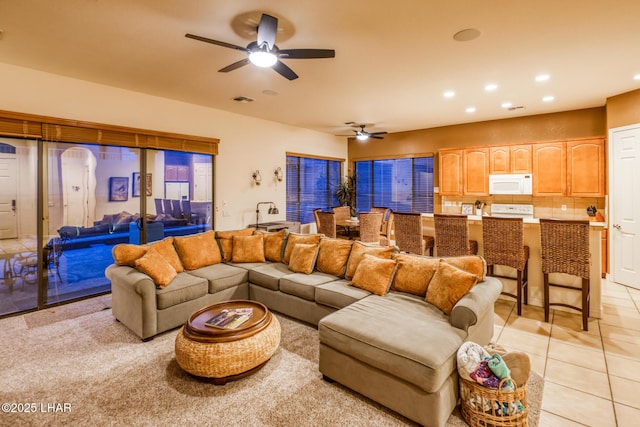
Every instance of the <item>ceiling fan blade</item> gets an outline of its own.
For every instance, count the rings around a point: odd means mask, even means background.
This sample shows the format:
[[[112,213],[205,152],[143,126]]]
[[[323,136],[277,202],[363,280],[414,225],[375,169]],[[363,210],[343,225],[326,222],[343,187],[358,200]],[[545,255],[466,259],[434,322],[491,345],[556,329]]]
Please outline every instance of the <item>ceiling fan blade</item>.
[[[245,57],[245,59],[238,61],[223,68],[217,71],[222,72],[229,72],[239,68],[249,63],[249,59]]]
[[[386,131],[381,131],[379,132],[369,132],[370,137],[372,135],[380,135],[389,133]]]
[[[246,52],[248,52],[246,48],[232,44],[203,37],[191,34],[185,34],[185,37],[197,40],[216,45]]]
[[[280,61],[277,61],[275,65],[272,68],[281,75],[289,80],[293,80],[298,78],[298,75],[290,68],[286,65]]]
[[[324,58],[335,58],[335,50],[331,49],[285,49],[279,51],[279,55],[282,56],[293,59],[301,59]]]
[[[258,26],[257,42],[258,46],[262,46],[265,42],[268,46],[268,50],[272,50],[275,44],[278,23],[278,19],[272,16],[266,14],[262,14],[260,22]]]
[[[369,138],[376,139],[384,139],[384,137],[373,134],[369,134]]]

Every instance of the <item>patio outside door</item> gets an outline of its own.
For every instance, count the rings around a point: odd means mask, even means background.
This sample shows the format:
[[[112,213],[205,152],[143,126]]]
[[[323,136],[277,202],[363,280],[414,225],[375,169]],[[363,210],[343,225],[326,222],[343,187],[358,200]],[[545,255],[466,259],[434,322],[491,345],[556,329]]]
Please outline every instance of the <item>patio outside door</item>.
[[[0,239],[6,239],[17,238],[17,218],[16,214],[17,204],[17,181],[16,158],[0,158]]]

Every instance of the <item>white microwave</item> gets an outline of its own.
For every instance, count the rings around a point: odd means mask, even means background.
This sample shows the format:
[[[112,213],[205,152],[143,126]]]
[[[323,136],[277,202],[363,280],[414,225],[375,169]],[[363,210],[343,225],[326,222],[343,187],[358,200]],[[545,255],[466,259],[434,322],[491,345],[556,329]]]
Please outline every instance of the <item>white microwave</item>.
[[[532,174],[489,174],[489,193],[492,195],[532,195]]]

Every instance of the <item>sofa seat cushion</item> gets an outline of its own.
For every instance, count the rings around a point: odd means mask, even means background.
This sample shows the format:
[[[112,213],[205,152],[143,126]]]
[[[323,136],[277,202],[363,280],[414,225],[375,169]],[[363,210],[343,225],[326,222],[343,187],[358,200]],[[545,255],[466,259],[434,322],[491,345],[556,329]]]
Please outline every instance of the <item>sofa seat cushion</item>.
[[[161,289],[157,289],[156,293],[157,309],[164,309],[189,301],[205,296],[208,292],[208,283],[206,279],[195,276],[190,273],[183,272],[178,274],[171,282],[169,286]]]
[[[456,358],[457,350],[467,337],[465,332],[450,325],[448,317],[437,308],[425,302],[421,298],[403,293],[391,292],[385,296],[370,295],[323,318],[319,323],[319,334],[320,342],[353,358],[389,374],[402,379],[430,393],[437,391],[456,368]]]
[[[352,286],[348,280],[344,279],[339,279],[319,285],[315,288],[315,299],[316,303],[339,309],[355,302],[367,296],[371,295],[371,292]]]
[[[241,262],[243,263],[228,262],[227,264],[235,267],[242,268],[246,270],[251,270],[260,266],[262,266],[270,262],[267,262],[269,261],[265,262]]]
[[[242,268],[220,263],[190,271],[189,273],[195,276],[203,278],[208,281],[208,293],[215,293],[244,283],[248,282],[248,271]]]
[[[285,276],[280,279],[279,288],[281,292],[299,297],[311,301],[315,301],[315,288],[319,285],[336,280],[338,277],[328,274],[315,271],[311,274],[295,273]]]
[[[265,288],[277,291],[279,288],[279,279],[292,273],[291,272],[286,264],[280,263],[274,263],[262,265],[249,271],[249,280],[252,284],[261,286]]]

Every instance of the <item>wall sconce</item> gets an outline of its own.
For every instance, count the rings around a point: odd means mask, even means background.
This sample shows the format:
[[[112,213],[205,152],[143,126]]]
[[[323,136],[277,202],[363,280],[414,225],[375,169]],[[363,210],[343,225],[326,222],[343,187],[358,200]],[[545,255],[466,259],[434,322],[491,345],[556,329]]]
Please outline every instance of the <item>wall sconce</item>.
[[[255,185],[260,185],[261,183],[261,176],[259,170],[255,170],[257,171],[253,172],[252,177],[254,181]]]
[[[274,172],[274,175],[277,181],[282,181],[283,179],[283,173],[281,167],[277,167]]]

